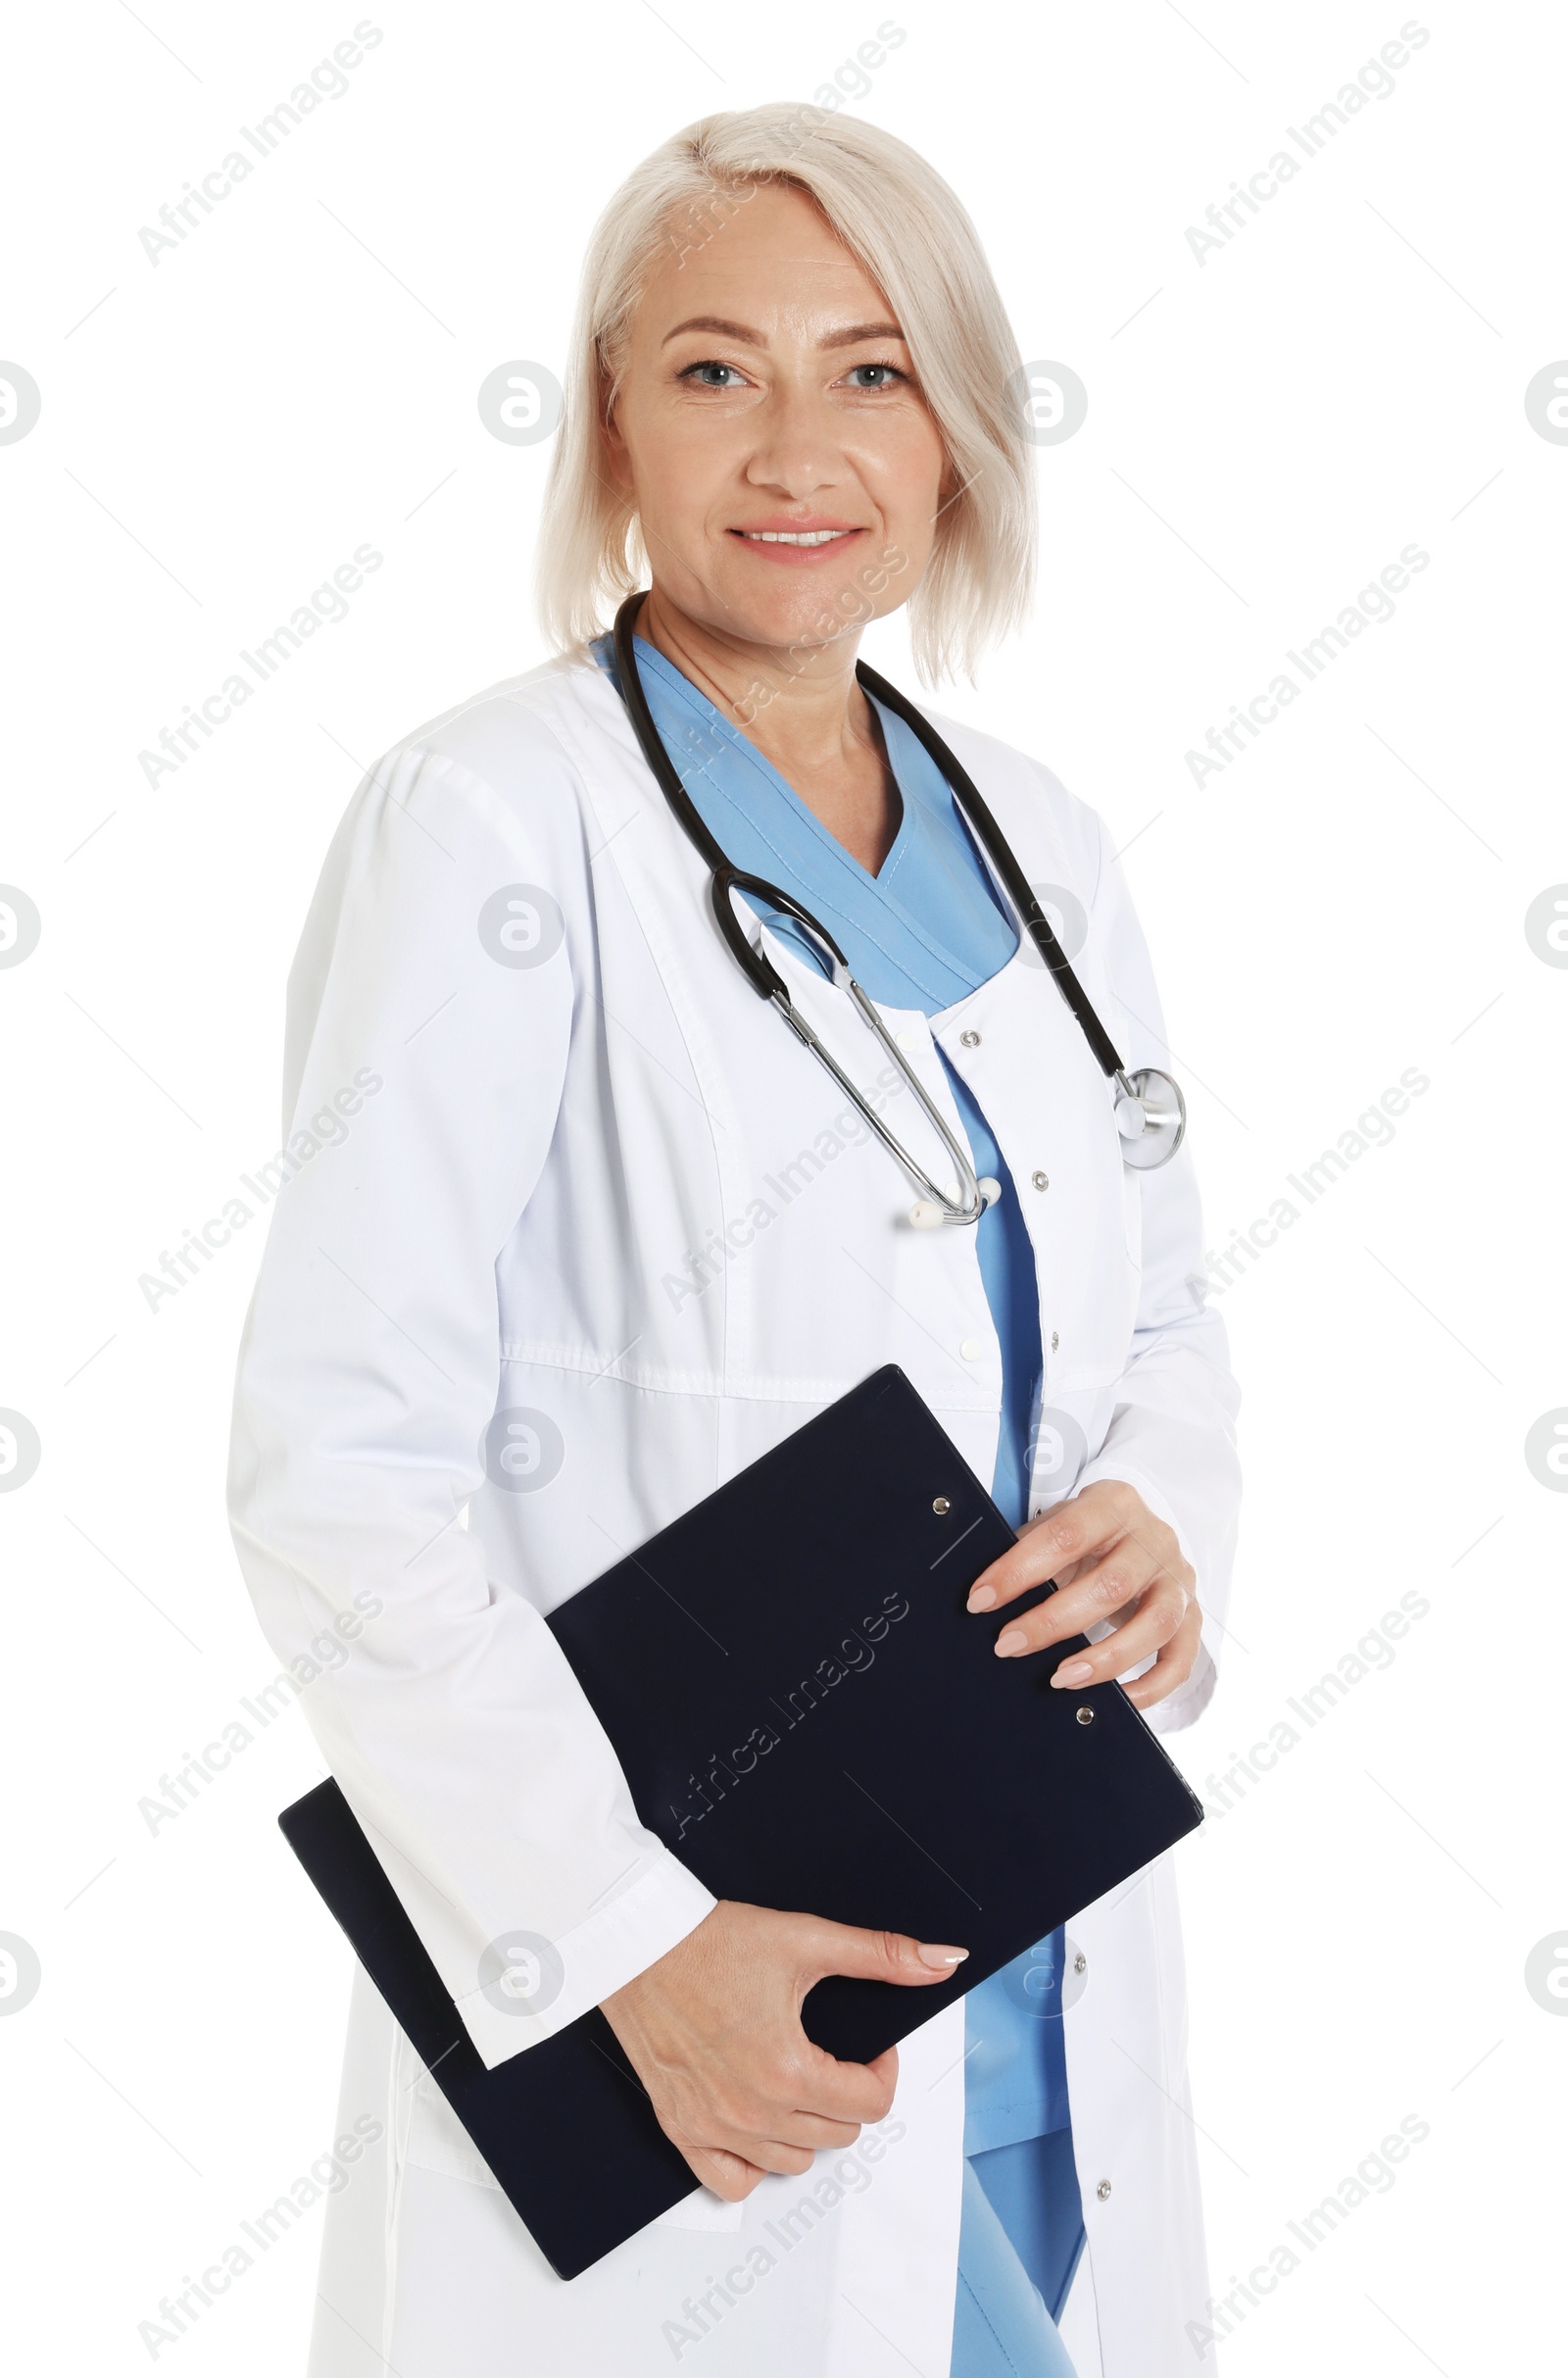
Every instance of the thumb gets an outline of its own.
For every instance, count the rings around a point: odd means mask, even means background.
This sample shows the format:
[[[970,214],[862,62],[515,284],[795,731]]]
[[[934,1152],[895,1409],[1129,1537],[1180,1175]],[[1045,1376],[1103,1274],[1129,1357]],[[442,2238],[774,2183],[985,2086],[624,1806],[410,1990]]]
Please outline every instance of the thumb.
[[[890,1931],[847,1926],[823,1919],[814,1925],[807,1949],[817,1972],[905,1984],[922,1984],[950,1978],[969,1954],[966,1949],[947,1944],[920,1943],[910,1937]]]

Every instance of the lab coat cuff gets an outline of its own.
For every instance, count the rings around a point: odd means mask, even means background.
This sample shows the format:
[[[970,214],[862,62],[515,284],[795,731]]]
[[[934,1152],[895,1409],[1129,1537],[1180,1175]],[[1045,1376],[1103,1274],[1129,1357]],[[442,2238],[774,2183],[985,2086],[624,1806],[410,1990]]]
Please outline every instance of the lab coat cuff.
[[[1180,1731],[1192,1725],[1205,1710],[1216,1687],[1218,1670],[1206,1644],[1200,1644],[1192,1674],[1176,1692],[1144,1709],[1142,1713],[1152,1730],[1158,1734]]]
[[[617,1896],[548,1946],[555,1955],[546,1964],[556,1985],[546,2005],[539,1990],[532,2006],[479,1988],[457,2001],[458,2011],[487,2070],[563,2030],[668,1953],[702,1921],[717,1902],[679,1859],[660,1849]]]

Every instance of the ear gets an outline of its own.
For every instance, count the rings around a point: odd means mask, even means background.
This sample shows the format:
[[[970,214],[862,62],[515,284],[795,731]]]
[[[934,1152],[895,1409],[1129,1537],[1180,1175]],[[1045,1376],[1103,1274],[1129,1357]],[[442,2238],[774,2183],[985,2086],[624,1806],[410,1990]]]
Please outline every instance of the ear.
[[[608,474],[618,490],[629,495],[633,486],[633,471],[626,442],[610,402],[610,382],[601,367],[596,386],[596,415],[597,432]]]

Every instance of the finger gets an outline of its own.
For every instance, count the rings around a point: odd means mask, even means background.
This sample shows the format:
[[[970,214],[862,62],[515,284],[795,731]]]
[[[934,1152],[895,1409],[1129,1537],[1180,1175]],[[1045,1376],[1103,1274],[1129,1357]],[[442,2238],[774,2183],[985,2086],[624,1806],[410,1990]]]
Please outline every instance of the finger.
[[[687,2110],[687,2124],[699,2128],[706,2142],[746,2155],[763,2141],[815,2151],[818,2147],[851,2144],[865,2123],[883,2119],[892,2106],[892,2083],[860,2064],[838,2061],[803,2037],[796,2052],[766,2071],[751,2073],[746,2084],[710,2102],[700,2114]]]
[[[895,1932],[848,1926],[828,1919],[802,1919],[803,1973],[809,1973],[812,1981],[834,1974],[914,1985],[949,1979],[969,1954],[965,1948],[945,1944],[924,1944]]]
[[[866,2123],[883,2120],[891,2108],[898,2068],[878,2059],[879,2068],[835,2058],[802,2034],[789,2052],[767,2059],[713,2091],[680,2096],[667,2108],[667,2126],[683,2147],[689,2142],[754,2157],[764,2140],[799,2148],[844,2143]]]
[[[1053,1688],[1080,1689],[1118,1678],[1156,1655],[1179,1631],[1186,1610],[1185,1597],[1174,1586],[1154,1586],[1134,1616],[1096,1644],[1062,1661],[1050,1678]]]
[[[738,2122],[708,2113],[703,2116],[703,2135],[699,2138],[679,2124],[661,2117],[664,2128],[690,2163],[707,2156],[725,2184],[718,2193],[736,2190],[745,2195],[756,2182],[748,2173],[777,2172],[797,2175],[808,2167],[816,2149],[812,2143],[792,2139],[793,2120],[771,2106],[760,2108],[756,2118],[760,2127],[754,2131],[749,2117]]]
[[[1195,1600],[1177,1633],[1161,1648],[1153,1667],[1124,1687],[1130,1701],[1141,1709],[1150,1707],[1165,1698],[1188,1680],[1196,1661],[1201,1635],[1202,1611]]]
[[[1081,1651],[1075,1647],[1052,1676],[1054,1687],[1104,1683],[1108,1676],[1123,1676],[1169,1642],[1188,1611],[1188,1597],[1174,1581],[1162,1579],[1149,1588],[1128,1620]],[[1046,1651],[1049,1643],[1030,1643],[1028,1619],[1012,1619],[997,1643],[1002,1660],[1020,1660],[1033,1651]],[[1051,1636],[1051,1644],[1063,1640]]]
[[[741,2155],[721,2149],[702,2147],[666,2123],[662,2125],[684,2156],[699,2182],[709,2187],[727,2202],[738,2202],[746,2198],[764,2175],[763,2170]]]
[[[859,2137],[863,2125],[861,2121],[832,2117],[805,2107],[797,2107],[788,2119],[774,2126],[778,2139],[789,2145],[816,2150],[825,2147],[849,2147]]]
[[[1135,1539],[1126,1536],[1106,1556],[1029,1611],[1010,1617],[998,1635],[994,1647],[1000,1657],[1020,1656],[1114,1620],[1130,1604],[1140,1602],[1153,1584],[1167,1582],[1154,1556]]]
[[[879,2081],[885,2082],[888,2092],[888,2103],[890,2109],[899,2075],[899,2061],[897,2046],[892,2046],[863,2068],[876,2076]]]
[[[745,2155],[766,2172],[798,2177],[811,2168],[815,2148],[796,2144],[788,2140],[760,2138],[747,2141]]]
[[[1023,1529],[1016,1544],[979,1574],[970,1590],[966,1606],[972,1612],[998,1608],[1055,1576],[1068,1564],[1098,1550],[1133,1523],[1145,1507],[1133,1488],[1114,1481],[1099,1481]]]
[[[825,2120],[858,2126],[884,2119],[891,2108],[897,2077],[896,2057],[891,2071],[885,2070],[887,2053],[871,2066],[838,2059],[811,2046],[808,2063],[796,2081],[795,2104],[802,2112]]]
[[[710,2113],[704,2116],[704,2138],[700,2144],[681,2134],[676,2141],[689,2160],[700,2153],[774,2173],[796,2175],[808,2168],[817,2151],[851,2148],[860,2135],[863,2124],[827,2119],[810,2113],[768,2106],[741,2123],[725,2122]]]

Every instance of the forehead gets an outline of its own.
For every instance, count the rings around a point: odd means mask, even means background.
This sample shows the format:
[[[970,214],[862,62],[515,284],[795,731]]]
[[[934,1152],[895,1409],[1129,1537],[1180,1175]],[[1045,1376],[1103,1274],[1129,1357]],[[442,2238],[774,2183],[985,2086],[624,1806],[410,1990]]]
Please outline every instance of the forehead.
[[[674,325],[692,317],[712,316],[751,325],[766,335],[809,335],[849,322],[891,322],[895,319],[876,284],[806,194],[794,188],[761,185],[746,195],[716,194],[690,223],[678,223],[646,281],[637,312],[636,335],[661,342]]]

